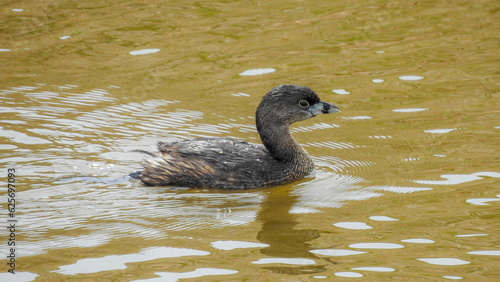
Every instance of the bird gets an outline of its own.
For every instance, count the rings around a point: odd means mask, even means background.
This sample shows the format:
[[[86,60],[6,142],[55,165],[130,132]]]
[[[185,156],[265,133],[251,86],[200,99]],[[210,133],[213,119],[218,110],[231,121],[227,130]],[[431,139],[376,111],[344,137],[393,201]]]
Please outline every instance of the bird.
[[[339,108],[333,104],[321,101],[317,94],[308,87],[292,85],[280,85],[272,89],[264,95],[256,111],[256,125],[262,144],[256,144],[224,137],[192,138],[167,143],[163,142],[157,142],[158,152],[135,150],[145,155],[142,171],[131,174],[132,178],[137,178],[147,186],[167,186],[197,188],[236,189],[248,189],[288,184],[299,180],[311,174],[315,168],[313,161],[310,156],[299,143],[295,141],[290,132],[290,125],[296,122],[305,120],[321,114],[327,114],[340,112]]]

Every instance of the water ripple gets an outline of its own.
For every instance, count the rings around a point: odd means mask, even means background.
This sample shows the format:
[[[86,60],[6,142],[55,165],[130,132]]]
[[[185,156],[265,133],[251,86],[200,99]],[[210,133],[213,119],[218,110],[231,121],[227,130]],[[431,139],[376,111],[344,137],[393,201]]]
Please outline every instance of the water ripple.
[[[151,248],[144,249],[135,254],[118,255],[114,255],[97,258],[93,258],[79,259],[75,264],[61,266],[58,270],[52,271],[65,275],[73,275],[89,273],[95,273],[105,271],[126,269],[128,263],[142,262],[164,258],[177,258],[187,256],[205,256],[210,254],[209,252],[183,248],[161,247],[149,247]]]

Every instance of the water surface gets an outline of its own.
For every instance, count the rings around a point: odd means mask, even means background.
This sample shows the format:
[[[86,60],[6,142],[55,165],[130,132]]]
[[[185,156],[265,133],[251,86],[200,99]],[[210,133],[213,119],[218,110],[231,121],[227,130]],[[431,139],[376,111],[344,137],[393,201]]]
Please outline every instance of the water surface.
[[[324,279],[409,280],[494,280],[499,278],[500,163],[498,152],[500,127],[499,70],[499,3],[495,1],[444,2],[356,1],[347,2],[309,1],[190,3],[183,1],[47,1],[3,4],[1,12],[0,71],[0,152],[4,184],[1,199],[6,212],[8,168],[16,169],[16,275],[10,274],[3,258],[1,281],[62,281],[72,279],[123,281],[175,281],[185,279],[208,281],[311,281]],[[132,149],[153,150],[156,142],[203,136],[229,137],[259,143],[253,115],[262,95],[278,84],[308,85],[326,101],[339,105],[343,112],[294,124],[292,131],[297,141],[312,155],[318,169],[314,176],[287,186],[239,191],[214,191],[173,187],[146,187],[125,177],[140,168],[142,157]]]

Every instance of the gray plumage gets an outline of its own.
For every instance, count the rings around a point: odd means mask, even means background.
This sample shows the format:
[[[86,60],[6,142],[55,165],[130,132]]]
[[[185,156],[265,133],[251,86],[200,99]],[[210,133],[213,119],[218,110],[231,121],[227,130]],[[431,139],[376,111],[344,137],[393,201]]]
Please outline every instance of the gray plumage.
[[[189,139],[168,143],[158,142],[158,153],[142,152],[147,155],[143,171],[138,174],[138,178],[147,185],[234,189],[243,189],[260,187],[290,183],[306,176],[314,170],[314,165],[312,160],[305,150],[294,140],[289,131],[290,125],[295,122],[313,117],[318,114],[334,113],[340,110],[334,105],[322,102],[310,88],[291,85],[283,85],[274,88],[264,96],[256,112],[257,128],[264,146],[226,138],[201,138]]]

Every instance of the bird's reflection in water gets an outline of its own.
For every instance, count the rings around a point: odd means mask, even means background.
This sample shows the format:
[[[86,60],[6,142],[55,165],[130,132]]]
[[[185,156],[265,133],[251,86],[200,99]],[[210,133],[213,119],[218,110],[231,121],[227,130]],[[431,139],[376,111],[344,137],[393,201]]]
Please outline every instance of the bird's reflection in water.
[[[295,204],[297,197],[290,194],[291,187],[283,187],[285,188],[270,189],[268,198],[263,202],[257,218],[262,224],[262,230],[257,234],[257,238],[260,242],[270,245],[268,247],[261,249],[261,253],[266,256],[274,258],[305,258],[313,259],[317,258],[314,254],[310,253],[311,248],[308,242],[319,237],[319,231],[307,229],[299,230],[295,229],[297,224],[296,215],[290,213],[291,208]],[[316,259],[316,264],[310,265],[282,266],[265,266],[264,268],[274,272],[290,274],[320,273],[327,270],[324,265],[318,265]]]

